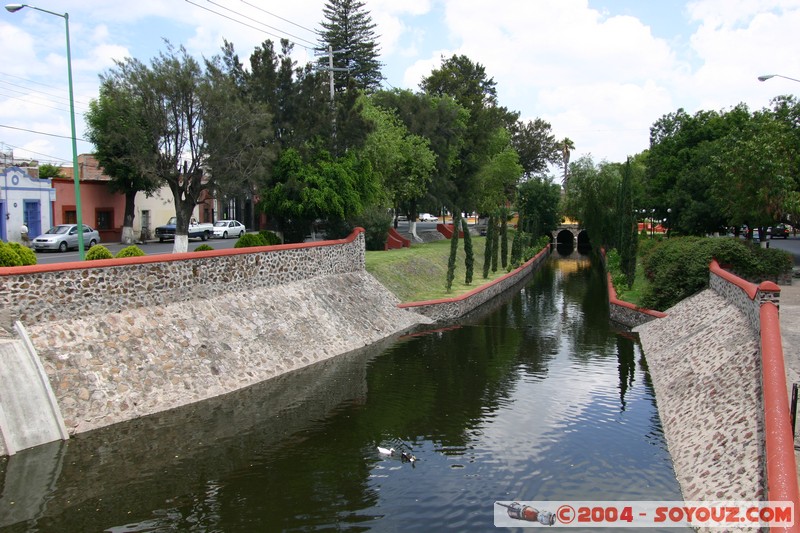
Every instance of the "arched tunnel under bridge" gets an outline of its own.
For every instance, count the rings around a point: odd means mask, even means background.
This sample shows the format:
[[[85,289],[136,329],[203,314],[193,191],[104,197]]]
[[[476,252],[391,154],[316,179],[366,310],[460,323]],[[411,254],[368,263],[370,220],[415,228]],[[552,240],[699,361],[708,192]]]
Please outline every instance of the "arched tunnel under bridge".
[[[552,232],[552,238],[558,248],[567,248],[571,250],[577,247],[579,250],[587,250],[591,248],[591,244],[588,232],[584,229],[579,228],[577,225],[562,225]]]

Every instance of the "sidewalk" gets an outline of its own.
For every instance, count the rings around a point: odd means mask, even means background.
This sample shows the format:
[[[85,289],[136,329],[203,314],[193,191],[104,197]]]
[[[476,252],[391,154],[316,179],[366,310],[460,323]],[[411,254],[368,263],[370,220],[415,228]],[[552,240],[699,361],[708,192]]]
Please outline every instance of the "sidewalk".
[[[800,279],[794,278],[791,286],[782,285],[780,296],[780,324],[787,382],[787,393],[791,401],[792,384],[800,382]],[[798,466],[798,477],[800,480],[800,452],[799,448],[800,440],[796,434],[795,439],[795,453]]]

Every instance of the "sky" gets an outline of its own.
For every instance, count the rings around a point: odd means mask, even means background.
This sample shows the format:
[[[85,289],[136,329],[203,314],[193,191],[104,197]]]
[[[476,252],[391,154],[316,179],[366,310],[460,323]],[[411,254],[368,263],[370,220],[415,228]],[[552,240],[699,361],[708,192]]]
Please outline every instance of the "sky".
[[[462,54],[481,65],[496,84],[499,104],[520,113],[520,120],[545,119],[558,139],[569,137],[575,145],[573,159],[590,154],[595,161],[620,161],[649,147],[649,129],[656,120],[681,108],[691,114],[701,110],[723,111],[743,102],[753,110],[769,107],[771,99],[782,94],[799,95],[800,77],[800,0],[363,0],[376,28],[386,88],[418,90],[420,81],[447,58]],[[301,64],[314,60],[325,0],[135,0],[37,0],[32,6],[59,14],[68,13],[78,153],[91,153],[83,117],[92,98],[97,98],[100,76],[114,67],[114,61],[132,57],[148,63],[166,48],[165,39],[199,58],[218,55],[224,39],[232,43],[244,63],[258,44],[286,37],[295,43],[295,60]],[[17,158],[69,165],[72,159],[65,29],[65,18],[27,7],[14,13],[0,11],[0,49],[6,50],[0,68],[0,150]],[[758,76],[767,74],[785,75],[760,82]]]

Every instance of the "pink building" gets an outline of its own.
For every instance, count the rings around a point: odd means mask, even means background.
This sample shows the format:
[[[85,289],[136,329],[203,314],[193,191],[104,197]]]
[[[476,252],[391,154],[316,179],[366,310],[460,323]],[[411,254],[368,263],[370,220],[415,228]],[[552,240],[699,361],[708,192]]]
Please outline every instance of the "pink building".
[[[82,154],[78,156],[79,165],[81,208],[83,223],[98,230],[103,243],[120,242],[125,210],[125,195],[117,193],[112,193],[109,188],[110,178],[103,174],[96,159],[90,154]],[[73,178],[73,167],[62,167],[62,173],[65,177],[52,179],[53,187],[56,191],[53,207],[53,224],[77,223],[76,211],[75,190]]]

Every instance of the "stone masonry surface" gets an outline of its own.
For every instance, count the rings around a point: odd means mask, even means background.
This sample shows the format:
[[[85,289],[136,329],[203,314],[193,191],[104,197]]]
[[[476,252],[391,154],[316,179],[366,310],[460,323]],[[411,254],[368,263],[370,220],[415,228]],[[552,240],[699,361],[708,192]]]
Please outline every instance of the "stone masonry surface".
[[[712,289],[706,289],[666,311],[667,317],[652,321],[634,329],[639,334],[657,397],[659,414],[684,501],[710,500],[759,500],[764,498],[763,448],[764,436],[759,339],[747,316]]]
[[[134,307],[100,317],[75,316],[26,326],[50,379],[68,430],[72,434],[147,415],[230,392],[301,367],[365,346],[429,320],[417,314],[397,309],[397,299],[367,272],[321,276],[297,282],[151,306]]]
[[[267,247],[256,249],[244,249],[239,253],[222,255],[210,253],[184,254],[182,259],[151,262],[136,262],[115,266],[103,266],[104,261],[94,262],[87,268],[7,275],[0,275],[0,308],[2,312],[2,326],[9,329],[16,319],[28,326],[36,323],[82,316],[104,315],[138,307],[151,307],[182,301],[202,300],[226,293],[280,285],[320,276],[360,271],[364,270],[364,235],[359,233],[349,241],[331,241],[319,246],[281,247]]]

